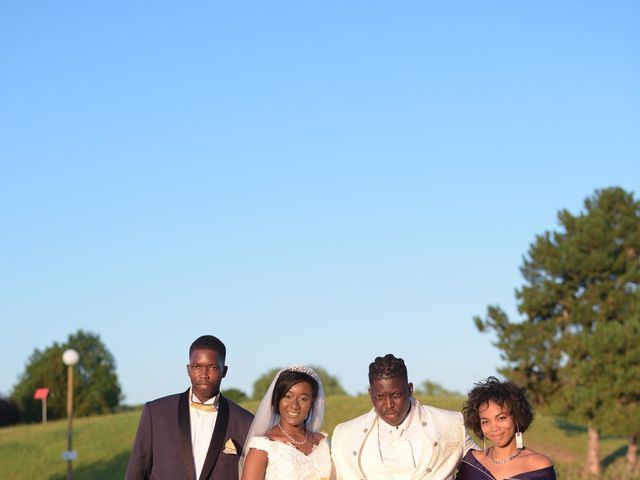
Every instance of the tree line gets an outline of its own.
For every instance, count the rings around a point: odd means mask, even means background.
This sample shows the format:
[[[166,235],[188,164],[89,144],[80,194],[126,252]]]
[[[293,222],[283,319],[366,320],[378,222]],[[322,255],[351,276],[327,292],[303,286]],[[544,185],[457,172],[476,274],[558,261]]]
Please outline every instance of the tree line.
[[[62,361],[62,353],[69,348],[75,348],[80,354],[80,359],[74,379],[74,415],[80,417],[112,413],[122,408],[123,397],[116,371],[115,359],[97,334],[80,330],[68,337],[67,342],[57,343],[41,351],[37,348],[29,358],[24,372],[9,397],[0,397],[0,426],[12,425],[21,422],[38,422],[42,420],[42,402],[33,398],[37,388],[48,387],[50,392],[47,402],[47,418],[52,419],[66,418],[66,394],[67,370]],[[279,368],[273,368],[260,376],[254,383],[251,396],[238,388],[222,389],[222,393],[228,398],[237,402],[262,399]],[[347,395],[338,378],[319,366],[311,366],[320,376],[326,396]],[[432,381],[426,380],[417,391],[431,395],[448,395],[452,393]]]

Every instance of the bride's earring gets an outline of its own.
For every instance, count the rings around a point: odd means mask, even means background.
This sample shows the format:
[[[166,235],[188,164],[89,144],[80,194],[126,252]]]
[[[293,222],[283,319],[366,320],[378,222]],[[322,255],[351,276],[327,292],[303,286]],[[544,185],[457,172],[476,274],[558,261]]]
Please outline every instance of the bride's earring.
[[[516,423],[516,428],[517,430],[515,434],[516,443],[516,447],[520,450],[524,448],[523,437],[522,432],[519,431],[519,427]]]

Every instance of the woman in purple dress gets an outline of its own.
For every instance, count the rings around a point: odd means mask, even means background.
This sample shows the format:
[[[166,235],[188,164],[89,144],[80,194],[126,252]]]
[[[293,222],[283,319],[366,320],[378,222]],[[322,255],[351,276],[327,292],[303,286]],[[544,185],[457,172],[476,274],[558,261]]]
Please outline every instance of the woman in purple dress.
[[[533,421],[534,412],[526,397],[525,387],[520,387],[511,382],[502,382],[494,377],[489,377],[486,381],[477,383],[469,393],[463,409],[465,426],[476,434],[486,444],[486,440],[491,441],[491,446],[482,450],[469,450],[463,459],[455,480],[557,480],[552,462],[546,456],[524,447],[522,435]]]

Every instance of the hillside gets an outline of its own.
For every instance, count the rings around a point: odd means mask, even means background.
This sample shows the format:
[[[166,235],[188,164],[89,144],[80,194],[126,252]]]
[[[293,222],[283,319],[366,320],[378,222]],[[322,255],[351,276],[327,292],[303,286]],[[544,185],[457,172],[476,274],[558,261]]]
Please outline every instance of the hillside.
[[[74,480],[87,480],[121,479],[126,468],[140,412],[136,411],[74,420],[74,448],[78,453],[78,459],[74,464]],[[66,421],[53,421],[45,425],[37,424],[0,429],[0,475],[2,479],[21,480],[43,479],[48,480],[64,480],[66,476],[66,465],[61,456],[66,447]],[[555,461],[560,479],[567,480],[579,479],[583,460],[586,455],[586,429],[582,426],[570,424],[540,414],[525,436],[527,446],[545,453]],[[330,433],[336,424],[365,412],[370,408],[369,398],[365,397],[329,397],[326,402],[326,414],[323,429]],[[605,478],[609,480],[640,478],[640,475],[624,476],[624,456],[626,449],[626,439],[605,437],[602,441],[602,456],[605,469]],[[460,411],[463,398],[419,398],[432,405]],[[257,408],[257,402],[246,402],[243,406],[253,411]]]

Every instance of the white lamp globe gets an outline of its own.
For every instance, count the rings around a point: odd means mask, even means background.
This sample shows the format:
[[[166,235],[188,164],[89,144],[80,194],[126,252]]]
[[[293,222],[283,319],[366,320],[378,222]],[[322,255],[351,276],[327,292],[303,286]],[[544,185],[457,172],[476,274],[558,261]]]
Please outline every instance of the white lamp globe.
[[[68,349],[63,353],[62,357],[63,363],[68,366],[72,366],[77,364],[79,360],[79,354],[76,350],[72,349]]]

